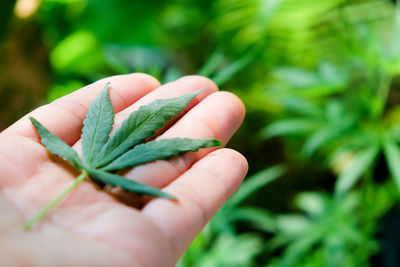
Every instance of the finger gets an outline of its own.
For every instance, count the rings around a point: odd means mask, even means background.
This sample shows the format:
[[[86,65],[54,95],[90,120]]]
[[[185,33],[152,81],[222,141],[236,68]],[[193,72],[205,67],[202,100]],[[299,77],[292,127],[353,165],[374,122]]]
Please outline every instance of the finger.
[[[244,106],[240,99],[231,93],[225,92],[217,92],[210,95],[199,104],[191,110],[174,125],[157,139],[161,139],[179,137],[200,138],[198,139],[211,138],[218,138],[225,145],[243,121],[245,111]],[[204,156],[217,148],[208,148],[195,152],[189,152],[179,157],[175,157],[169,161],[161,160],[138,166],[123,174],[129,179],[156,187],[161,188],[168,184],[189,168],[195,162]],[[134,194],[126,192],[119,188],[113,188],[108,190],[121,201],[125,204],[139,208],[151,199],[147,197],[139,197]]]
[[[225,92],[217,92],[212,94],[191,110],[174,125],[157,139],[161,139],[179,137],[183,137],[203,139],[208,138],[215,138],[221,140],[225,145],[243,121],[245,112],[244,106],[240,99],[231,93]],[[201,149],[197,152],[190,152],[186,153],[180,157],[174,158],[168,161],[161,160],[136,167],[124,175],[129,179],[135,180],[144,183],[160,188],[165,186],[189,168],[195,162],[204,156],[217,148],[210,148],[206,149]]]
[[[237,189],[247,172],[248,168],[247,161],[242,155],[235,151],[230,149],[220,149],[209,154],[199,161],[190,169],[163,190],[176,196],[179,201],[175,202],[164,199],[155,199],[145,206],[142,212],[149,217],[161,230],[171,244],[173,256],[178,259],[183,252],[187,249],[191,242],[216,212],[229,198]]]
[[[48,129],[67,143],[71,145],[77,141],[80,137],[83,120],[88,109],[92,101],[100,92],[106,83],[110,81],[110,96],[115,112],[119,112],[129,106],[150,91],[160,86],[160,83],[154,78],[145,74],[138,73],[134,74],[122,75],[110,77],[100,80],[77,91],[61,98],[51,103],[38,108],[22,118],[7,129],[3,133],[8,134],[25,136],[38,141],[38,137],[27,117],[34,117],[39,121]]]
[[[153,101],[159,99],[164,99],[177,97],[197,91],[201,89],[204,90],[192,100],[184,111],[180,113],[180,117],[196,105],[211,93],[218,91],[218,87],[209,79],[205,77],[193,75],[194,76],[186,76],[175,81],[164,85],[158,88],[150,93],[146,95],[138,101],[117,114],[115,120],[114,129],[117,129],[122,123],[132,112],[138,110],[142,106],[148,104]],[[176,121],[177,121],[179,117],[175,117],[175,118],[167,123],[163,129],[159,130],[157,134],[161,133]]]
[[[143,97],[139,100],[133,104],[116,114],[114,121],[114,128],[112,133],[121,126],[122,122],[129,117],[130,114],[136,110],[138,110],[140,107],[158,99],[163,99],[176,97],[184,95],[202,89],[204,90],[191,101],[183,114],[189,110],[203,99],[208,95],[218,90],[217,86],[213,82],[207,78],[199,76],[186,76],[175,81],[164,85],[159,87]],[[79,141],[74,145],[74,149],[79,153],[81,150],[81,142]],[[158,134],[168,128],[171,123],[178,119],[176,118],[167,125],[158,131]]]

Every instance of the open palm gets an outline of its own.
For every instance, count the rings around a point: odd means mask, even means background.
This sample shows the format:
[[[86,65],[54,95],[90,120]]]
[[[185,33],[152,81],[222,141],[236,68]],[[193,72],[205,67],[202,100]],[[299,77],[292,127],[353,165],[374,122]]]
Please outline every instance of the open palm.
[[[31,231],[23,231],[22,222],[31,217],[67,187],[79,173],[59,158],[50,155],[40,143],[39,138],[29,120],[27,115],[0,134],[0,232],[0,266],[173,266],[191,242],[217,210],[235,191],[247,172],[247,162],[240,154],[232,150],[211,148],[189,153],[168,161],[161,160],[136,167],[123,175],[128,178],[160,188],[178,198],[177,202],[166,199],[152,199],[127,196],[117,190],[110,194],[100,190],[89,182],[82,183],[58,205]],[[116,114],[114,128],[118,127],[131,112],[156,99],[175,97],[201,89],[206,89],[192,101],[185,113],[157,133],[159,138],[185,137],[196,138],[216,138],[226,143],[242,122],[245,111],[240,100],[230,93],[218,92],[216,86],[206,78],[190,76],[162,86],[153,78],[144,74],[131,74],[111,77],[97,82],[35,110],[28,115],[34,117],[48,129],[80,153],[80,136],[83,120],[91,102],[98,94],[106,82],[111,82],[110,97]],[[121,203],[118,199],[128,198],[129,202],[136,203],[136,208]]]

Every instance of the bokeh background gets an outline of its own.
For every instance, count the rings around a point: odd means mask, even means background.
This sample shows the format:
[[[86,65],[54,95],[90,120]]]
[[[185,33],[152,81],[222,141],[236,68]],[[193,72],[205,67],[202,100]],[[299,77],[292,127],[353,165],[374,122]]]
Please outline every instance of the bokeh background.
[[[224,90],[232,91],[241,97],[247,108],[246,120],[229,145],[243,153],[250,162],[250,173],[236,195],[226,204],[198,237],[179,263],[179,267],[248,266],[400,266],[400,210],[399,202],[400,177],[400,10],[395,1],[380,0],[164,0],[131,1],[125,0],[2,0],[0,6],[0,131],[27,112],[105,76],[135,72],[147,72],[165,83],[188,74],[200,74],[211,78]]]

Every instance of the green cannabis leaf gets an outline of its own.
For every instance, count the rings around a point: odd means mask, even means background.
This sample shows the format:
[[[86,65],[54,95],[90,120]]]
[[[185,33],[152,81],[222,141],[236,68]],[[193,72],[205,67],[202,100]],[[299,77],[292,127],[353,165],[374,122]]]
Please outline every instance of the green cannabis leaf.
[[[114,115],[108,91],[108,82],[102,91],[91,104],[85,118],[81,137],[83,162],[75,151],[58,137],[49,131],[35,119],[31,117],[30,120],[40,136],[41,142],[50,152],[73,163],[76,168],[83,171],[71,184],[68,188],[49,203],[35,216],[23,224],[25,229],[29,229],[43,218],[49,211],[81,182],[89,176],[93,179],[112,186],[118,186],[127,191],[139,194],[175,199],[175,197],[156,188],[127,179],[114,173],[117,170],[131,167],[160,159],[168,159],[188,151],[197,151],[201,148],[220,146],[221,142],[215,139],[199,139],[179,138],[165,139],[143,143],[148,138],[154,135],[156,130],[162,128],[165,123],[182,111],[194,97],[202,91],[199,91],[175,98],[158,100],[154,101],[147,105],[141,107],[127,118],[113,136],[109,136],[112,129]]]
[[[167,159],[173,156],[176,156],[184,152],[189,151],[196,151],[200,148],[207,147],[220,146],[221,144],[220,140],[210,139],[197,140],[186,138],[173,138],[171,139],[166,139],[157,141],[153,141],[135,146],[134,148],[127,152],[122,155],[106,166],[101,169],[106,170],[115,170],[132,167],[141,164],[159,159]],[[155,150],[158,153],[154,153]]]
[[[34,118],[30,117],[32,123],[36,129],[41,139],[42,144],[53,154],[66,159],[70,161],[74,164],[77,169],[83,169],[83,165],[78,155],[74,150],[55,135],[50,132],[45,128]]]
[[[102,158],[95,167],[98,167],[107,164],[134,146],[142,142],[147,138],[153,135],[157,129],[163,127],[165,123],[184,109],[187,105],[200,91],[192,93],[177,98],[157,100],[145,106],[143,106],[131,114],[128,119],[123,122],[121,126],[105,145],[100,153]]]
[[[84,161],[86,166],[91,166],[97,162],[98,158],[99,152],[103,146],[107,141],[112,128],[114,114],[107,88],[108,88],[108,84],[106,84],[105,88],[100,94],[92,103],[87,113],[86,119],[83,122],[84,126],[82,130],[82,136],[81,134],[82,144],[82,149]]]

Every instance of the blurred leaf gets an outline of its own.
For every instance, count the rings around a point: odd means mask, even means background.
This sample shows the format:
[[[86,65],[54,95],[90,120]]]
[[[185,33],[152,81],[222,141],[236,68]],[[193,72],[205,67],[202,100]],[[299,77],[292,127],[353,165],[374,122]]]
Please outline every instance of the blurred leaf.
[[[259,253],[262,248],[262,241],[257,235],[253,234],[245,234],[237,236],[223,234],[218,237],[215,244],[208,252],[205,256],[203,261],[199,262],[200,263],[195,265],[201,267],[226,266],[238,267],[245,266],[250,266],[253,261],[254,256]]]
[[[385,140],[383,148],[384,148],[384,152],[386,157],[388,166],[390,171],[392,175],[398,190],[400,190],[400,150],[398,146],[393,140],[389,139]]]
[[[169,69],[168,67],[162,81],[163,83],[167,83],[172,82],[184,76],[184,74],[177,68],[170,67]]]
[[[390,47],[389,48],[390,56],[395,59],[399,60],[400,54],[399,48],[400,44],[400,6],[398,2],[396,0],[396,6],[394,10],[393,24],[392,28],[391,39]]]
[[[282,257],[282,261],[281,261],[283,266],[292,266],[300,257],[301,256],[314,246],[320,239],[323,234],[319,228],[312,228],[308,233],[287,246],[284,253]]]
[[[312,223],[309,219],[302,215],[280,215],[277,219],[277,224],[279,231],[286,235],[294,235],[302,233],[308,229],[312,224]]]
[[[79,24],[80,28],[91,32],[103,43],[112,43],[129,44],[148,45],[153,46],[158,45],[163,35],[160,31],[160,27],[157,22],[159,21],[159,17],[158,9],[164,7],[164,2],[157,0],[140,1],[120,0],[107,1],[99,0],[88,0],[84,13]]]
[[[235,46],[244,50],[244,49],[260,40],[264,39],[268,29],[268,25],[279,9],[280,5],[285,1],[280,0],[264,1],[245,1],[245,2],[238,0],[221,0],[216,1],[214,9],[217,10],[219,15],[216,21],[216,27],[219,32],[225,32],[228,34],[232,35],[232,41]]]
[[[299,97],[287,96],[280,100],[281,101],[283,106],[287,111],[306,116],[318,118],[321,116],[321,112],[320,108],[311,101],[307,99],[299,99]]]
[[[319,66],[319,73],[320,79],[324,81],[328,84],[331,84],[332,86],[336,86],[340,87],[346,84],[348,78],[347,73],[333,64],[327,61],[323,61]]]
[[[303,155],[310,156],[314,154],[316,150],[317,150],[322,146],[328,142],[332,137],[332,133],[331,129],[326,129],[322,128],[322,129],[315,132],[308,137],[305,142],[302,151]]]
[[[242,207],[236,208],[230,212],[229,216],[231,220],[246,221],[250,223],[250,224],[258,229],[268,232],[273,232],[277,229],[276,223],[276,219],[270,214],[265,210],[249,206]]]
[[[223,60],[223,55],[220,50],[216,49],[214,52],[211,56],[202,67],[198,72],[197,74],[202,76],[211,77],[211,75],[215,73],[222,62]]]
[[[290,118],[286,119],[278,120],[272,123],[267,126],[261,131],[261,135],[266,138],[270,138],[275,136],[293,134],[298,134],[307,133],[319,127],[319,123],[309,119],[299,118]]]
[[[325,205],[326,205],[324,196],[322,194],[313,192],[304,192],[300,194],[295,198],[296,205],[302,210],[313,216],[318,216],[322,215],[326,208]]]
[[[274,72],[275,77],[280,80],[282,80],[289,84],[292,88],[296,89],[313,87],[319,84],[320,82],[319,78],[316,73],[304,69],[298,68],[287,67],[283,67],[278,69]]]
[[[225,205],[224,208],[232,208],[236,206],[259,189],[264,186],[272,182],[284,174],[285,170],[284,166],[277,166],[271,167],[257,173],[249,177],[244,181],[239,189]]]
[[[204,240],[204,234],[200,234],[187,252],[179,262],[177,266],[180,267],[203,267],[226,266],[240,267],[245,266],[253,266],[254,262],[254,257],[262,250],[262,240],[255,234],[232,235],[230,234],[222,233],[217,236],[211,247],[205,247],[203,242]]]
[[[212,79],[219,87],[230,79],[237,73],[247,66],[253,59],[254,55],[249,54],[240,58],[224,68],[219,71],[213,76],[212,75]]]
[[[340,174],[336,182],[335,187],[335,194],[338,196],[342,196],[355,185],[358,180],[371,165],[377,156],[379,149],[379,145],[373,145],[366,149],[357,153],[355,156],[345,169]]]
[[[57,44],[51,53],[50,60],[54,68],[61,73],[75,73],[86,74],[91,72],[95,69],[98,69],[104,66],[104,56],[100,44],[91,32],[82,30],[73,33]]]
[[[168,63],[165,53],[161,50],[155,47],[143,46],[120,44],[107,44],[104,48],[105,57],[108,63],[116,72],[121,74],[125,73],[134,72],[156,72],[161,73]],[[160,79],[163,78],[159,75],[155,75],[156,78]]]

